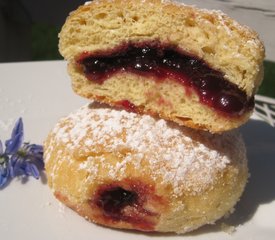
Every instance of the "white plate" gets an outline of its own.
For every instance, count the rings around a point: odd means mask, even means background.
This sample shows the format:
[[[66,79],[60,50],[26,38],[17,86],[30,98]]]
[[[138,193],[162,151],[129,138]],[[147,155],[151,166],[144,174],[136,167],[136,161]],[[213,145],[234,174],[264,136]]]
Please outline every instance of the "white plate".
[[[265,123],[258,120],[251,120],[241,129],[247,145],[251,177],[245,192],[234,213],[229,219],[220,221],[217,225],[203,227],[199,230],[185,236],[158,234],[144,234],[135,232],[114,230],[97,226],[86,221],[69,209],[58,203],[48,188],[44,177],[38,181],[32,179],[24,184],[18,180],[13,180],[7,188],[0,191],[0,238],[7,240],[32,240],[36,239],[43,240],[67,239],[65,240],[87,239],[130,240],[163,239],[174,240],[178,239],[239,240],[252,240],[256,239],[275,240],[275,129]],[[70,86],[70,82],[66,72],[66,62],[57,61],[51,62],[4,64],[0,64],[0,137],[3,141],[8,137],[15,120],[22,115],[25,126],[25,140],[41,144],[48,132],[58,119],[88,102],[73,94]],[[236,231],[231,235],[221,230],[221,221],[236,227]]]

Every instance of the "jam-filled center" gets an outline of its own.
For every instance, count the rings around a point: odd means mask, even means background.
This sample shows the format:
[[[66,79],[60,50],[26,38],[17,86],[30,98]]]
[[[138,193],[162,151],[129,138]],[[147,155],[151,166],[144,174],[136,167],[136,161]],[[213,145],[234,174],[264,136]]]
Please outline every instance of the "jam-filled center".
[[[130,72],[136,74],[146,76],[151,76],[157,81],[163,81],[166,79],[172,79],[189,88],[193,89],[198,95],[201,102],[220,112],[229,116],[236,116],[240,115],[244,112],[251,109],[254,105],[253,98],[248,98],[245,92],[241,90],[234,84],[225,79],[224,75],[220,72],[211,68],[208,64],[196,57],[187,54],[172,46],[154,42],[148,43],[137,43],[139,44],[130,43],[122,45],[112,50],[108,51],[92,53],[83,53],[76,61],[88,79],[101,84],[115,73],[122,71]]]
[[[124,189],[120,187],[116,187],[108,190],[106,190],[102,193],[101,194],[97,202],[97,205],[103,210],[106,215],[116,218],[120,216],[122,211],[126,206],[130,206],[137,202],[138,198],[137,193],[130,191]]]
[[[154,185],[144,183],[136,179],[125,179],[121,182],[113,182],[109,184],[104,184],[99,186],[93,197],[89,200],[89,204],[93,210],[97,213],[98,221],[107,225],[122,222],[132,225],[135,229],[139,229],[145,231],[153,231],[161,213],[167,211],[169,205],[166,199],[156,194]]]

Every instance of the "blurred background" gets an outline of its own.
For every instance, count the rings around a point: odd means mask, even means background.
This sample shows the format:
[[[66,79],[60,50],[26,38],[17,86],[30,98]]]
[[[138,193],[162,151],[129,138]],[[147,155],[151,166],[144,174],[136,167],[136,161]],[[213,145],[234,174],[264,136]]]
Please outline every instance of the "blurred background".
[[[29,61],[62,59],[58,52],[58,33],[65,20],[67,15],[79,5],[84,3],[84,0],[74,0],[70,1],[64,0],[48,0],[44,1],[38,0],[0,0],[0,62]]]
[[[37,0],[0,0],[0,63],[7,62],[30,61],[58,60],[62,59],[58,51],[58,34],[68,14],[78,6],[86,2],[85,0],[49,0],[45,1]],[[206,0],[202,1],[194,0],[186,0],[182,2],[189,4],[195,4],[200,7],[220,9],[241,22],[250,26],[256,30],[264,41],[267,48],[267,59],[265,62],[265,79],[259,93],[268,96],[275,97],[275,60],[275,34],[273,29],[275,25],[275,1],[267,0],[258,1],[244,0],[235,1],[231,0]]]

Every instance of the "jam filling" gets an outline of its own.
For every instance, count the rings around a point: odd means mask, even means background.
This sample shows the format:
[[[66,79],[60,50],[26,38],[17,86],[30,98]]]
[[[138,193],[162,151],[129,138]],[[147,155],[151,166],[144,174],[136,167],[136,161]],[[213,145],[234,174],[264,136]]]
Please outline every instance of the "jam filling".
[[[137,202],[138,197],[136,193],[132,191],[128,191],[120,187],[115,187],[108,190],[106,190],[101,194],[99,200],[98,198],[97,205],[101,208],[102,208],[105,214],[115,219],[119,219],[121,217],[123,208],[127,206],[130,206]]]
[[[168,78],[177,81],[188,89],[192,89],[198,94],[200,101],[219,112],[228,116],[240,116],[246,111],[251,110],[254,106],[254,98],[248,98],[245,92],[241,90],[234,84],[226,80],[222,73],[213,69],[202,60],[187,54],[175,47],[154,42],[148,43],[137,43],[139,44],[130,43],[122,45],[112,50],[92,53],[85,52],[76,60],[77,64],[89,80],[102,84],[106,80],[114,74],[123,71],[129,72],[144,76],[151,76],[157,81],[163,81]]]
[[[132,225],[137,229],[148,231],[154,231],[155,224],[159,217],[159,213],[165,211],[168,206],[166,200],[156,194],[153,186],[142,183],[138,180],[129,179],[125,179],[122,187],[119,182],[110,184],[106,184],[99,186],[94,198],[90,200],[89,204],[93,209],[97,208],[101,214],[98,217],[102,223],[108,224],[122,221]],[[148,204],[155,207],[148,208]]]
[[[138,109],[134,104],[127,100],[123,100],[116,102],[116,106],[121,107],[126,110],[126,111],[131,112],[137,113],[138,111]]]

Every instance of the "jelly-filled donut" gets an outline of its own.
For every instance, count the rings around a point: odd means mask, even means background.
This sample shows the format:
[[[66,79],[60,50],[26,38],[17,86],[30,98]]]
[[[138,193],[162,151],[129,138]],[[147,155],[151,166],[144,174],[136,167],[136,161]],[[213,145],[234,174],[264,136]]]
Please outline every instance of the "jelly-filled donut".
[[[231,211],[243,192],[248,176],[247,164],[244,144],[237,131],[231,131],[218,135],[186,128],[162,119],[157,119],[147,115],[142,115],[95,104],[91,104],[83,107],[66,117],[61,119],[49,134],[45,142],[45,159],[46,171],[49,185],[58,199],[87,219],[95,223],[115,228],[132,229],[143,231],[185,233],[206,224],[212,223]]]
[[[72,85],[75,92],[84,97],[97,100],[113,106],[118,106],[127,110],[161,117],[183,125],[212,132],[220,132],[237,127],[247,121],[252,112],[254,105],[254,95],[262,79],[263,73],[262,64],[264,56],[264,48],[256,33],[246,27],[241,25],[221,12],[204,10],[170,1],[152,0],[97,0],[80,7],[68,17],[61,31],[59,46],[60,52],[68,62],[68,70],[72,80]]]

